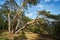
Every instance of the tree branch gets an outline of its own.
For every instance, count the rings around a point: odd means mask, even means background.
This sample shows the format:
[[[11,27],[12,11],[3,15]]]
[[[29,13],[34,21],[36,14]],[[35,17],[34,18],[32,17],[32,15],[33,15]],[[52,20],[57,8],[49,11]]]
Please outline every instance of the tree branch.
[[[25,24],[26,25],[16,31],[15,34],[19,32],[19,31],[23,29],[29,25],[35,22],[35,20],[33,20],[28,22]]]

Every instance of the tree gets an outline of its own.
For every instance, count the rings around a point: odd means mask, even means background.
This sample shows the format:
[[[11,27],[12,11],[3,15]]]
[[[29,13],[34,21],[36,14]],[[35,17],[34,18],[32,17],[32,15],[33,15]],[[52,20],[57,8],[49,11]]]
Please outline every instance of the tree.
[[[43,11],[38,11],[38,16],[43,15],[41,17],[44,18],[45,21],[46,19],[48,24],[46,25],[49,25],[48,27],[49,31],[48,29],[49,34],[53,33],[51,34],[55,36],[54,37],[58,40],[60,39],[59,36],[60,38],[60,31],[59,33],[60,29],[60,25],[59,27],[60,21],[60,15],[58,14],[59,15],[50,14],[50,12],[45,10],[41,10]],[[53,21],[47,19],[49,19],[49,18],[53,20]],[[44,16],[45,17],[43,17],[43,16]],[[49,23],[50,23],[51,24],[49,24]]]
[[[47,18],[56,19],[57,19],[57,15],[51,14],[50,15],[50,11],[42,10],[43,11],[38,11],[38,15],[41,16],[39,15],[46,16]]]
[[[39,0],[22,0],[20,7],[16,4],[15,0],[6,0],[6,1],[2,7],[1,10],[2,8],[1,14],[2,12],[3,18],[4,16],[6,20],[3,21],[8,21],[8,27],[9,33],[14,33],[14,34],[19,32],[20,30],[24,28],[29,24],[31,24],[29,22],[25,23],[24,23],[23,19],[24,21],[24,9],[29,6],[26,4],[32,5],[36,5],[37,4]],[[23,10],[23,11],[22,12],[22,10]],[[22,26],[22,27],[21,28],[21,26]]]
[[[42,10],[40,11],[38,11],[37,15],[37,19],[40,19],[38,20],[37,20],[36,24],[39,24],[41,27],[49,33],[51,32],[49,31],[52,25],[52,22],[58,19],[58,16],[53,14],[50,14],[50,11]],[[42,19],[42,20],[41,21],[41,19]],[[52,21],[51,22],[51,20],[52,20]],[[38,22],[39,23],[37,23],[37,22]]]

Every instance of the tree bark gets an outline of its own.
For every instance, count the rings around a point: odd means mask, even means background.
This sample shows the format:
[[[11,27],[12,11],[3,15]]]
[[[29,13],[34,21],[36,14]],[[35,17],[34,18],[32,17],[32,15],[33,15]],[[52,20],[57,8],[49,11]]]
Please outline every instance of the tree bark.
[[[10,33],[10,13],[8,13],[8,30]]]

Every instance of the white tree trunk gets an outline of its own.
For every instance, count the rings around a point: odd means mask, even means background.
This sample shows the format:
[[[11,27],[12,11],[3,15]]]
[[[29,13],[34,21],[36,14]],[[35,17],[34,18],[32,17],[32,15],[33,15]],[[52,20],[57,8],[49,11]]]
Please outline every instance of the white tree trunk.
[[[8,29],[10,33],[10,13],[8,13]]]
[[[29,25],[34,23],[36,21],[34,20],[28,22],[25,24],[26,25],[16,31],[15,34],[19,32],[19,31],[23,29]]]

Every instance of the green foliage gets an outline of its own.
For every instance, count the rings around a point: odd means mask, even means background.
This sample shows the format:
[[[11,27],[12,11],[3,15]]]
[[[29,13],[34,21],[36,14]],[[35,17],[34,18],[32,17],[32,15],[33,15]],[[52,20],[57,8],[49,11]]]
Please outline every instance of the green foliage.
[[[38,2],[38,0],[28,0],[28,3],[34,5],[36,5]]]
[[[25,23],[26,23],[32,20],[32,19],[26,16],[24,18]]]
[[[57,23],[53,26],[55,26],[54,29],[54,34],[56,37],[60,37],[60,21],[56,22]]]
[[[6,14],[10,12],[10,10],[2,10],[2,13]]]
[[[50,11],[42,10],[43,11],[38,11],[38,16],[43,15],[47,17],[47,18],[56,19],[57,19],[57,15],[50,14]]]

